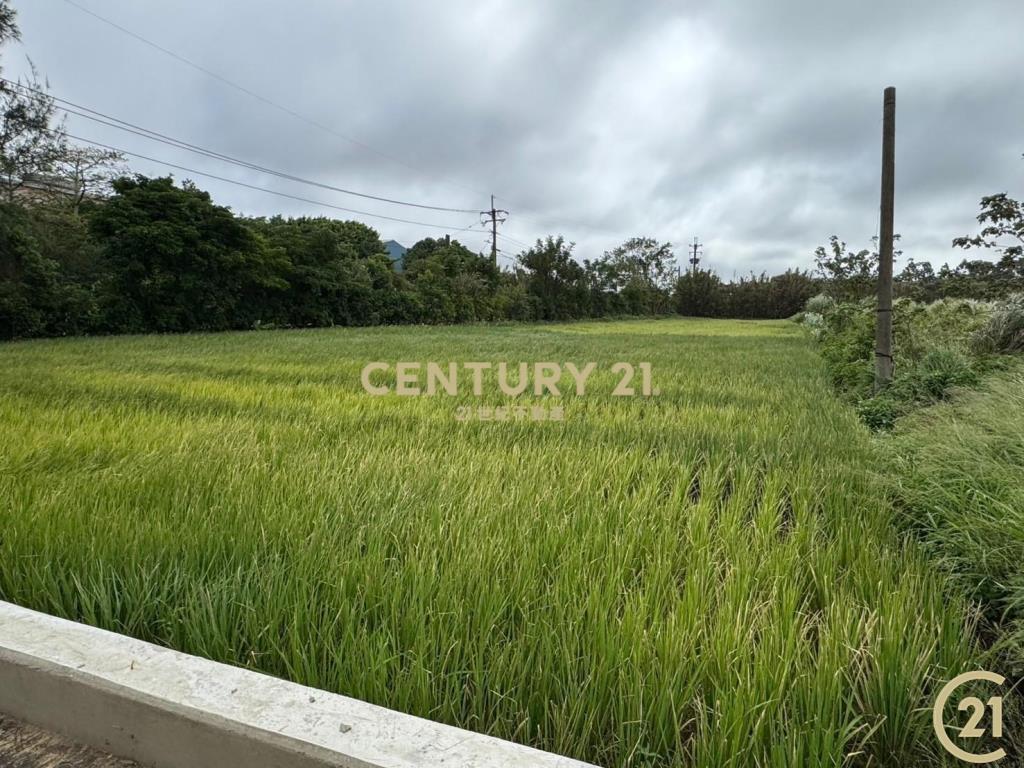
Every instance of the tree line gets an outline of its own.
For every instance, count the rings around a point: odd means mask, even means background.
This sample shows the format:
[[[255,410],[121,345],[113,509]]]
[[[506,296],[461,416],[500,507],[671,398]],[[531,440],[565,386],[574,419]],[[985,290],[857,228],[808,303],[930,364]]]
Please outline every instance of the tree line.
[[[377,232],[363,223],[322,218],[249,218],[238,216],[191,183],[135,175],[115,178],[106,196],[0,201],[0,337],[7,339],[58,335],[209,331],[271,327],[353,326],[412,323],[441,324],[489,321],[546,321],[625,316],[681,315],[757,319],[786,318],[801,311],[810,297],[823,292],[841,301],[869,296],[874,292],[878,253],[869,249],[853,252],[837,236],[818,250],[815,272],[792,270],[774,276],[752,275],[726,283],[708,269],[678,274],[671,244],[644,237],[633,238],[593,260],[575,258],[573,243],[552,235],[519,253],[512,269],[501,270],[491,259],[448,237],[421,239],[405,253],[402,271],[396,270]],[[966,260],[953,269],[909,261],[896,278],[897,295],[928,301],[946,297],[991,299],[1024,289],[1024,259],[1017,246],[991,242],[1001,250],[999,260]],[[963,247],[985,247],[984,235],[981,242],[967,241]]]
[[[878,252],[869,249],[853,252],[837,236],[816,252],[815,272],[790,270],[778,275],[752,275],[725,283],[711,270],[678,271],[671,244],[637,236],[594,259],[577,259],[574,244],[557,235],[538,240],[516,256],[512,269],[501,270],[491,259],[448,237],[419,240],[405,254],[401,271],[395,268],[377,232],[363,223],[318,217],[247,219],[218,204],[193,183],[130,174],[118,152],[73,144],[56,118],[56,105],[32,70],[25,85],[0,79],[0,338],[127,333],[209,331],[270,327],[570,320],[588,318],[669,315],[771,319],[793,316],[817,293],[826,292],[838,299],[867,297],[874,289]],[[926,301],[947,296],[991,298],[1024,288],[1024,217],[1021,204],[1003,194],[982,199],[981,233],[953,241],[957,247],[999,249],[1000,261],[976,260],[934,270],[930,264],[910,261],[897,279],[897,293]],[[0,0],[0,45],[19,36],[14,14],[7,0]]]
[[[936,269],[929,261],[917,261],[910,257],[894,275],[893,286],[896,297],[927,303],[949,298],[987,300],[1001,299],[1013,293],[1024,291],[1024,205],[1003,193],[982,198],[977,219],[982,228],[979,234],[954,238],[952,246],[964,249],[980,248],[990,250],[996,255],[995,259],[964,259],[954,267],[945,262]],[[815,273],[821,280],[824,293],[839,301],[855,301],[872,296],[876,292],[878,261],[877,241],[873,238],[872,247],[853,252],[838,236],[833,235],[828,245],[818,247],[815,253]],[[899,264],[903,252],[896,248],[893,255]]]
[[[574,244],[559,236],[546,237],[519,253],[509,271],[451,238],[420,240],[406,252],[401,270],[395,269],[377,232],[362,223],[321,218],[245,218],[216,203],[193,183],[128,174],[124,158],[114,151],[75,145],[64,132],[55,104],[34,69],[23,83],[0,80],[0,338],[95,334],[204,331],[254,328],[564,319],[699,312],[685,278],[679,279],[671,244],[637,236],[591,261],[576,259]],[[798,310],[815,289],[810,275],[790,272],[783,280],[760,278],[743,281],[736,298],[718,309],[754,317],[784,317]],[[0,46],[19,37],[14,11],[7,0],[0,0]]]
[[[701,314],[688,293],[691,276],[678,277],[670,244],[636,237],[594,260],[576,260],[573,244],[560,237],[547,237],[519,253],[512,270],[501,270],[491,259],[448,237],[421,239],[406,252],[401,271],[395,268],[377,232],[362,223],[324,218],[247,218],[238,216],[188,181],[178,186],[171,179],[134,176],[112,180],[110,194],[100,199],[0,201],[0,334],[5,338],[90,334],[207,331],[269,327],[565,320],[632,315]],[[782,317],[794,314],[817,289],[813,277],[793,271],[779,278],[742,280],[729,310],[751,317]]]

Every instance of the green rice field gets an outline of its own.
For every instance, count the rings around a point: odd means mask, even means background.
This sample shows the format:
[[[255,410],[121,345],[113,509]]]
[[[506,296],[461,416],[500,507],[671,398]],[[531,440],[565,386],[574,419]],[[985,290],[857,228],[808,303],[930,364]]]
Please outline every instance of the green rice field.
[[[951,676],[978,666],[967,614],[919,549],[902,541],[871,471],[870,437],[850,408],[835,400],[814,346],[793,323],[672,320],[542,325],[338,329],[33,341],[0,346],[0,599],[438,720],[608,766],[721,766],[936,765],[944,760],[930,723],[933,694]],[[597,362],[585,395],[563,391],[564,420],[458,420],[456,408],[556,405],[551,397],[507,396],[485,380],[484,396],[370,396],[360,385],[360,371],[368,361]],[[657,396],[613,397],[613,362],[651,363]]]

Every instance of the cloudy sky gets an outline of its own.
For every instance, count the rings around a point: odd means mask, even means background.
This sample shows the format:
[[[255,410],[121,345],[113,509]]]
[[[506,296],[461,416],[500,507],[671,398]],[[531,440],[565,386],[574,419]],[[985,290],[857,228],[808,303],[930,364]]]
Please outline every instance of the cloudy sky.
[[[449,0],[443,3],[390,0],[217,0],[74,0],[77,4],[252,92],[245,93],[119,31],[63,0],[14,0],[24,39],[3,54],[6,76],[22,74],[28,54],[59,97],[195,144],[298,176],[376,195],[453,208],[487,208],[491,192],[510,213],[501,247],[509,257],[538,236],[557,232],[578,243],[577,256],[591,259],[629,236],[646,235],[675,243],[680,254],[695,235],[706,244],[706,264],[724,275],[811,266],[813,248],[835,232],[860,248],[877,232],[882,90],[897,87],[897,228],[907,258],[958,261],[949,240],[972,231],[979,197],[1000,190],[1024,196],[1023,2],[919,0],[688,2],[609,0]],[[165,161],[334,205],[440,225],[436,228],[356,216],[403,244],[471,225],[480,217],[387,205],[289,182],[187,153],[72,116],[70,132]],[[176,178],[192,177],[219,201],[244,214],[346,214],[174,170]],[[487,243],[479,225],[457,236],[476,250]],[[132,167],[147,174],[167,173],[160,165],[133,158]]]

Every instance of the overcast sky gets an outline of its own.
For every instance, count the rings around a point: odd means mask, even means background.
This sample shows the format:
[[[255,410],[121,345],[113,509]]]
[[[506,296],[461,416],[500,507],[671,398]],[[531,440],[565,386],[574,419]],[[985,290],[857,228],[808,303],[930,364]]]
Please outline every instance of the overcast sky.
[[[577,243],[577,256],[590,259],[635,234],[671,241],[681,256],[694,235],[706,244],[706,264],[724,275],[811,266],[813,250],[835,232],[860,248],[877,232],[882,90],[897,87],[897,229],[906,257],[939,262],[963,258],[948,245],[954,236],[972,232],[980,196],[1002,190],[1024,196],[1024,1],[974,0],[674,2],[611,0],[451,0],[443,3],[390,0],[217,0],[74,0],[80,5],[305,118],[305,122],[171,58],[59,0],[13,0],[24,41],[3,54],[6,76],[21,74],[28,54],[49,81],[54,95],[201,146],[328,184],[415,202],[469,209],[487,208],[491,192],[511,214],[503,232],[521,242],[556,232]],[[70,132],[167,161],[319,201],[459,229],[478,221],[474,214],[433,212],[377,203],[260,175],[71,117]],[[245,214],[345,214],[195,176],[217,201]],[[356,216],[405,246],[441,230]],[[480,226],[457,236],[476,250],[486,247]],[[153,163],[132,159],[132,168],[150,175],[168,171]],[[521,246],[503,239],[502,250],[511,257]]]

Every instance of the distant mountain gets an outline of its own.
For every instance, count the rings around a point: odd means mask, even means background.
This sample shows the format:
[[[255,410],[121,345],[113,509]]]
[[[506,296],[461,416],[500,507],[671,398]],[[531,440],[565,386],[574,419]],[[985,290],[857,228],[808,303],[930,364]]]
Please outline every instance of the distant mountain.
[[[408,250],[406,247],[394,240],[389,240],[384,242],[384,246],[390,257],[396,271],[402,272],[404,268],[404,257]]]

